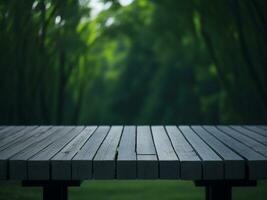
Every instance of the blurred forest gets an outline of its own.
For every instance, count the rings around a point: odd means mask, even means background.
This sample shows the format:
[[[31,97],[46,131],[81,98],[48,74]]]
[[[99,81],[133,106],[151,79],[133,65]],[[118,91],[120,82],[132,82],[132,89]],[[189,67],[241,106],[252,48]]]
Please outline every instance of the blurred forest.
[[[104,0],[0,0],[0,124],[134,124],[210,124],[247,123],[262,124],[267,122],[267,1],[261,0]],[[93,16],[92,1],[103,9]]]

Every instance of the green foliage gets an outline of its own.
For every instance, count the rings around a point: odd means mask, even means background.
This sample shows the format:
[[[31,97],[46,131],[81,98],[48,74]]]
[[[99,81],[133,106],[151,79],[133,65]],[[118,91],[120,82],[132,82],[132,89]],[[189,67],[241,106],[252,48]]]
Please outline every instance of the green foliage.
[[[1,0],[0,5],[0,114],[0,124],[135,124],[179,124],[254,123],[258,124],[267,122],[267,71],[266,64],[267,52],[265,48],[267,44],[267,17],[266,12],[267,2],[258,0],[231,0],[219,1],[203,0],[181,1],[169,0],[159,1],[135,0],[128,5],[124,5],[122,0],[103,0],[98,2],[105,8],[97,15],[91,16],[92,11],[88,6],[90,1],[61,0]]]

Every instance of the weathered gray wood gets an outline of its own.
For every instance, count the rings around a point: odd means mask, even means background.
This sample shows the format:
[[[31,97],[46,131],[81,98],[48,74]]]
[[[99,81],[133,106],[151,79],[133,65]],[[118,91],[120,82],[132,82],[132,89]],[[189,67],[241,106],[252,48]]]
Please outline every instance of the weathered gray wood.
[[[51,160],[51,173],[52,179],[57,180],[71,180],[71,160],[74,156],[91,136],[97,127],[98,126],[88,126],[76,137],[68,144],[54,156]]]
[[[244,128],[240,126],[231,126],[231,128],[240,133],[257,141],[267,146],[267,136],[265,137],[262,135],[254,131],[252,131],[248,129]]]
[[[9,126],[5,128],[2,130],[0,130],[0,141],[7,138],[15,133],[19,132],[20,131],[26,127],[24,126]]]
[[[1,137],[0,144],[0,151],[4,150],[5,149],[9,146],[11,146],[17,143],[17,142],[25,140],[27,138],[31,137],[32,134],[34,134],[34,132],[30,132],[34,129],[38,127],[36,126],[28,126],[28,127],[17,129],[11,134],[2,138]],[[14,130],[13,128],[12,130]]]
[[[199,126],[192,126],[192,129],[218,154],[223,158],[225,173],[224,175],[226,180],[227,179],[233,180],[236,179],[244,179],[245,177],[245,160],[242,158],[240,156],[230,149],[215,137],[206,131],[203,127]]]
[[[44,138],[46,135],[46,130],[47,130],[51,127],[45,126],[41,126],[36,129],[34,129],[28,133],[30,133],[33,135],[29,138],[27,138],[19,143],[17,143],[7,148],[0,152],[0,180],[5,179],[7,179],[7,168],[8,158],[9,158],[22,150],[27,147],[31,145],[32,143],[37,142]]]
[[[249,130],[257,133],[265,137],[267,137],[267,130],[264,129],[258,126],[244,126],[245,128]]]
[[[259,128],[266,130],[267,130],[267,125],[265,126],[261,125],[263,126],[259,126]]]
[[[61,132],[62,136],[62,137],[55,141],[44,149],[28,160],[28,179],[31,180],[47,180],[51,178],[50,175],[50,159],[74,138],[85,128],[82,126],[78,126],[76,127],[70,126],[68,127],[64,127],[63,131]]]
[[[4,128],[5,129],[0,130],[0,138],[4,135],[15,127],[17,126],[8,126]]]
[[[117,152],[117,148],[119,143],[123,128],[123,126],[112,126],[107,136],[101,145],[98,151],[97,152],[95,157],[93,161],[94,178],[97,179],[114,179],[115,177],[115,169],[116,169],[115,165],[116,161],[115,162]]]
[[[238,153],[238,154],[247,159],[248,173],[248,178],[252,180],[262,179],[267,178],[267,173],[266,169],[267,165],[267,161],[265,157],[258,153],[253,150],[247,146],[237,140],[234,139],[228,135],[224,132],[218,129],[213,126],[204,126],[204,128],[230,148],[234,151]]]
[[[36,142],[46,137],[46,131],[51,127],[47,126],[41,126],[35,129],[35,127],[27,127],[23,130],[28,133],[23,136],[24,137],[20,138],[19,142],[17,141],[11,145],[1,151],[0,152],[0,157],[4,159],[6,159],[21,151],[23,149],[35,142]]]
[[[188,141],[193,147],[201,158],[202,159],[202,163],[203,173],[202,172],[203,177],[202,178],[206,180],[210,180],[214,179],[218,180],[224,178],[224,172],[222,159],[198,136],[189,126],[179,126],[180,129]]]
[[[148,154],[144,155],[141,154],[137,155],[137,175],[138,179],[155,179],[159,178],[158,172],[159,173],[158,169],[158,165],[157,156],[155,155],[150,155]]]
[[[178,157],[180,161],[180,175],[181,179],[188,180],[200,180],[202,176],[201,160],[200,159],[193,148],[191,146],[184,137],[182,133],[180,131],[176,126],[166,126],[166,129],[169,136],[171,140],[171,142]]]
[[[109,126],[99,126],[97,129],[90,138],[86,142],[78,153],[73,157],[72,162],[72,180],[82,180],[91,179],[92,177],[92,171],[93,159],[96,153],[107,134],[110,128]]]
[[[230,136],[237,140],[246,145],[255,151],[261,154],[266,157],[267,157],[267,146],[264,145],[245,135],[244,135],[237,131],[229,127],[225,126],[218,126],[218,128]]]
[[[150,128],[149,126],[138,126],[137,129],[137,157],[138,162],[137,163],[137,177],[141,179],[153,179],[158,178],[159,174],[158,167],[158,161],[154,144]]]
[[[63,135],[59,132],[64,128],[57,126],[55,126],[48,130],[47,130],[46,134],[48,135],[46,138],[38,142],[36,142],[32,144],[18,153],[13,156],[9,159],[9,176],[11,180],[27,180],[27,160],[39,152],[50,144],[55,140],[62,137]]]
[[[163,126],[152,126],[151,128],[154,141],[158,158],[159,164],[159,177],[162,179],[178,179],[180,176],[180,167],[179,160],[173,148],[170,140]]]
[[[0,130],[4,129],[8,126],[2,125],[1,125],[0,128]]]
[[[12,141],[12,137],[13,138],[15,137],[16,139],[16,135],[20,133],[20,132],[24,130],[22,129],[26,127],[19,126],[15,126],[10,129],[8,130],[10,131],[6,131],[0,135],[0,147],[4,145],[9,141]]]
[[[120,143],[118,148],[117,167],[117,178],[120,179],[135,179],[137,176],[136,172],[137,170],[136,159],[137,159],[135,147],[136,145],[136,127],[134,126],[125,126],[122,135]]]
[[[20,130],[26,127],[24,126],[4,126],[4,128],[3,126],[1,130],[0,128],[0,138],[3,136],[5,136],[5,134],[11,134]]]
[[[0,130],[0,179],[21,180],[83,180],[95,178],[100,179],[153,179],[157,178],[197,180],[204,179],[204,180],[235,179],[239,180],[246,179],[256,180],[267,179],[267,149],[265,131],[261,126],[180,126],[136,126],[112,126],[112,129],[108,126],[74,126],[54,127],[44,126],[37,127],[31,126],[8,126]]]
[[[156,152],[151,133],[150,127],[148,126],[138,126],[137,129],[137,154],[148,155],[156,155]]]

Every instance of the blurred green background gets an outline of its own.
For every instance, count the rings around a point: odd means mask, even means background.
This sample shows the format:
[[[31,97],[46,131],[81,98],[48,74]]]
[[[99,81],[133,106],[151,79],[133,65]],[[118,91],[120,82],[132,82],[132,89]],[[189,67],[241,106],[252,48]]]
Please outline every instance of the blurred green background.
[[[0,7],[0,114],[0,124],[173,124],[243,124],[263,124],[267,122],[267,51],[267,1],[261,0],[103,0],[0,0]]]
[[[267,1],[261,0],[106,0],[0,0],[0,124],[266,124],[267,120]],[[203,189],[193,187],[192,182],[166,181],[135,181],[129,182],[106,181],[87,182],[79,189],[70,189],[70,199],[162,199],[203,199]],[[42,194],[39,189],[20,188],[18,182],[0,183],[0,199],[35,199]],[[267,182],[261,182],[257,188],[234,190],[234,198],[239,199],[267,199]]]
[[[191,181],[169,181],[165,180],[159,181],[141,181],[84,181],[80,188],[70,187],[69,192],[69,200],[74,200],[140,200],[144,199],[149,200],[201,200],[205,199],[204,192],[204,188],[200,187],[195,187]],[[15,182],[8,183],[0,182],[0,200],[42,200],[42,188],[22,188],[19,183]],[[267,194],[267,182],[260,181],[257,187],[250,187],[244,188],[234,187],[233,192],[233,200],[242,200],[246,199],[261,200],[266,200]]]

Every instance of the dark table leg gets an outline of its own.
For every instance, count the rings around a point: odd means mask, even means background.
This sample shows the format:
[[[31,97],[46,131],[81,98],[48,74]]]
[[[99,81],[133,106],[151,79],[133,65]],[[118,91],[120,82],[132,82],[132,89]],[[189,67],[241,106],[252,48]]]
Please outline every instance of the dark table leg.
[[[213,185],[215,186],[209,185],[211,186],[206,186],[206,200],[231,200],[232,193],[231,190],[232,190],[231,186],[227,185],[223,185],[217,186],[219,185]]]
[[[67,200],[68,198],[68,191],[67,186],[44,186],[43,189],[43,200]]]
[[[23,186],[28,187],[43,187],[43,200],[67,200],[68,198],[68,187],[71,186],[80,186],[81,182],[82,181],[23,181],[22,184]]]
[[[232,198],[232,187],[236,186],[239,187],[244,186],[242,187],[249,186],[256,186],[256,181],[244,180],[217,180],[215,181],[195,181],[195,185],[198,186],[204,186],[205,188],[205,190],[206,200],[231,200]]]

